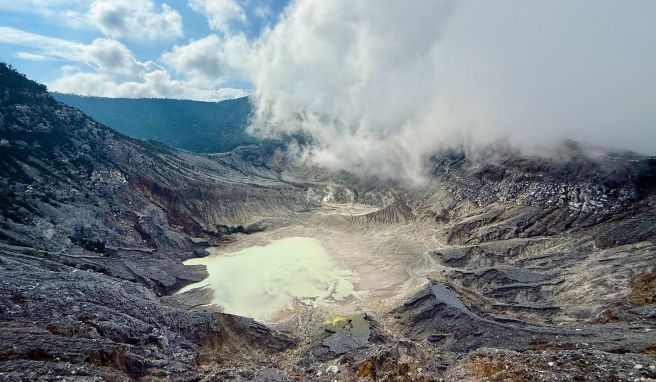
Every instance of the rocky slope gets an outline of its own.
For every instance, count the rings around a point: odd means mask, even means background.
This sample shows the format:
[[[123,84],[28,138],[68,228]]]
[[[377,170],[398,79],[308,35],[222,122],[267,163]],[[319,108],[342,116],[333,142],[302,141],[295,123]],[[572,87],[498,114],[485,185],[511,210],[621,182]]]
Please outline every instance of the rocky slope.
[[[275,348],[290,346],[288,339],[278,343],[275,336],[254,322],[212,313],[190,313],[164,305],[158,297],[205,277],[205,270],[181,265],[181,259],[202,255],[207,243],[221,243],[233,232],[244,228],[230,225],[246,214],[301,210],[310,207],[299,187],[267,178],[265,168],[256,176],[232,167],[233,158],[192,157],[157,144],[131,139],[95,122],[77,110],[57,102],[48,95],[44,87],[26,79],[4,65],[0,67],[0,175],[2,214],[0,221],[0,321],[0,380],[58,379],[68,375],[82,380],[117,380],[174,375],[176,380],[198,380],[197,358],[204,350],[214,351],[231,343],[225,321],[245,332],[251,327],[259,328],[252,337],[257,344],[273,343]],[[239,335],[238,343],[248,343],[249,335]],[[242,158],[241,151],[232,155]]]
[[[450,150],[431,158],[432,182],[420,188],[408,189],[401,185],[285,163],[283,156],[254,147],[243,147],[229,153],[199,156],[123,136],[50,97],[44,88],[2,65],[0,69],[0,342],[0,380],[100,380],[371,381],[506,380],[530,381],[583,380],[645,380],[656,378],[656,279],[654,267],[656,259],[656,160],[625,153],[607,153],[594,157],[573,144],[563,146],[557,155],[532,157],[498,147],[475,158]],[[178,288],[207,276],[204,267],[182,265],[181,260],[204,255],[207,245],[220,246],[246,235],[323,226],[346,239],[375,246],[380,253],[391,242],[395,251],[365,261],[374,276],[402,256],[416,288],[408,295],[399,294],[380,309],[327,317],[312,309],[302,311],[294,319],[268,327],[252,320],[223,313],[205,304],[210,298],[206,288],[172,296]]]

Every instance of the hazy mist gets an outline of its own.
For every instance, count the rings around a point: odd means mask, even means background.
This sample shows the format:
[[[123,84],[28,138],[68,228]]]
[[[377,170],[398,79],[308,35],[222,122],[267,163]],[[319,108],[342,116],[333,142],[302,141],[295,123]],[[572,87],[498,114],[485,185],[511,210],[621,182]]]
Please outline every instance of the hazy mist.
[[[457,1],[418,0],[409,2],[370,0],[300,0],[291,4],[278,23],[253,43],[246,57],[256,89],[254,101],[257,110],[250,130],[262,136],[302,131],[312,136],[315,144],[299,154],[318,164],[337,169],[348,169],[381,176],[421,181],[425,157],[443,146],[456,144],[474,148],[501,140],[530,150],[568,138],[595,145],[634,150],[646,154],[656,154],[656,1],[639,1]]]

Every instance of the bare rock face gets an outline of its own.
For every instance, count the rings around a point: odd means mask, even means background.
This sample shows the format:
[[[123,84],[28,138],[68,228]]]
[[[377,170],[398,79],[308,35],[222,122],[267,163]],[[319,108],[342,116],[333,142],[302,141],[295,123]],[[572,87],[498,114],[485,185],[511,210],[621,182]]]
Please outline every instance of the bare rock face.
[[[341,355],[353,350],[367,346],[372,333],[370,322],[365,315],[359,315],[348,317],[338,317],[328,324],[326,330],[330,335],[322,341],[322,345],[328,347],[330,351],[336,355]]]
[[[656,163],[655,159],[610,154],[600,158],[590,158],[576,144],[570,144],[554,157],[543,157],[531,158],[515,153],[499,153],[475,160],[469,160],[463,156],[445,154],[434,158],[434,174],[439,184],[424,199],[420,207],[425,216],[452,222],[448,238],[452,242],[457,244],[554,235],[562,232],[590,228],[610,220],[627,219],[623,227],[630,236],[623,241],[611,238],[611,232],[605,232],[600,239],[610,245],[639,241],[653,238],[655,234],[647,212],[653,208],[653,188]]]
[[[174,373],[191,380],[196,373],[192,366],[196,347],[219,348],[223,330],[217,319],[210,313],[193,313],[171,309],[160,303],[155,293],[138,284],[117,279],[93,272],[81,271],[75,268],[46,270],[27,259],[3,257],[0,266],[1,319],[4,328],[0,337],[0,351],[5,364],[4,369],[16,373],[29,368],[33,361],[48,362],[88,363],[95,366],[116,369],[125,377],[138,378],[149,374],[163,376]]]

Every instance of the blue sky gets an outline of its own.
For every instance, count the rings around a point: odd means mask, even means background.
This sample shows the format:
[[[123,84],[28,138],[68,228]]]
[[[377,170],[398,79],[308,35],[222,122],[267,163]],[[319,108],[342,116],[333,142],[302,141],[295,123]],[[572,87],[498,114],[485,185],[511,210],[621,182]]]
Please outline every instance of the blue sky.
[[[46,84],[53,90],[90,95],[140,97],[188,98],[210,100],[237,97],[253,91],[253,85],[242,71],[231,68],[213,57],[197,57],[196,61],[183,62],[172,57],[170,53],[175,47],[182,48],[199,41],[207,42],[201,47],[208,52],[221,51],[228,41],[238,41],[242,44],[252,44],[266,28],[275,25],[288,0],[261,1],[257,0],[54,0],[0,0],[0,59],[9,63],[30,78]],[[198,65],[207,65],[210,60],[223,67],[205,70]],[[130,61],[136,63],[132,69],[115,68]],[[188,54],[189,50],[179,50],[178,54]],[[169,53],[169,60],[162,59]]]

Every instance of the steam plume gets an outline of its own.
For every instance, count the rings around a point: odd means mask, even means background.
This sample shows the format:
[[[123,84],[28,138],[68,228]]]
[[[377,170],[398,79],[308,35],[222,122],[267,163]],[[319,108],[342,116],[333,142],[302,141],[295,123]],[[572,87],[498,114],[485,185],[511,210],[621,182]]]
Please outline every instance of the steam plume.
[[[329,168],[357,171],[380,176],[421,181],[426,157],[443,146],[464,144],[476,148],[502,139],[528,149],[565,139],[656,154],[656,22],[656,2],[647,0],[627,2],[609,0],[589,1],[553,0],[537,1],[503,0],[494,2],[473,0],[457,1],[416,0],[409,2],[386,0],[297,0],[290,5],[278,23],[254,44],[252,77],[256,85],[255,114],[251,128],[254,133],[267,136],[298,132],[309,134],[315,143],[303,152],[303,156]]]

